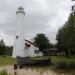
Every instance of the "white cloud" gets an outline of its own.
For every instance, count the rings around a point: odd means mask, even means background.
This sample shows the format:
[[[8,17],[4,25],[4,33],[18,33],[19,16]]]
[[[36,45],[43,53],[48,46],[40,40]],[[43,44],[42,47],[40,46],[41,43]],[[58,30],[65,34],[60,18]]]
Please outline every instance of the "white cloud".
[[[53,44],[54,43],[57,41],[55,40],[57,32],[59,27],[63,25],[67,20],[70,13],[72,3],[71,0],[0,0],[0,38],[3,38],[5,41],[7,45],[12,45],[13,43],[13,41],[15,36],[16,28],[15,30],[16,26],[16,11],[19,6],[23,6],[25,10],[26,13],[25,18],[25,30],[26,34],[25,35],[31,38],[33,38],[36,34],[41,32],[46,34]]]
[[[0,40],[3,39],[4,39],[5,44],[10,46],[13,45],[13,38],[14,40],[13,36],[9,36],[1,32],[0,33]]]

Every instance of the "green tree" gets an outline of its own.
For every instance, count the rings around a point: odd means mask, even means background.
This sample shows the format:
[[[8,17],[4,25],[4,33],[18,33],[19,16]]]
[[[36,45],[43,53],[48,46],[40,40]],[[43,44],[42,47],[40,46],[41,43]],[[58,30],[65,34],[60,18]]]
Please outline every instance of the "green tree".
[[[34,44],[38,47],[39,47],[40,51],[43,51],[43,49],[50,48],[54,47],[53,46],[52,43],[51,45],[48,39],[49,38],[44,35],[46,34],[40,33],[39,34],[38,33],[34,39],[35,40]]]
[[[73,11],[70,15],[70,18],[69,16],[68,20],[63,27],[58,30],[57,39],[56,37],[58,44],[57,42],[57,46],[58,50],[63,51],[67,54],[66,55],[68,54],[69,55],[74,53],[75,51],[75,13]]]
[[[13,46],[5,46],[5,55],[10,56],[12,55]]]
[[[11,56],[12,54],[13,46],[5,46],[5,43],[3,39],[1,39],[0,42],[0,55],[4,55]]]
[[[5,43],[3,39],[1,39],[0,42],[0,55],[4,55],[5,49]]]

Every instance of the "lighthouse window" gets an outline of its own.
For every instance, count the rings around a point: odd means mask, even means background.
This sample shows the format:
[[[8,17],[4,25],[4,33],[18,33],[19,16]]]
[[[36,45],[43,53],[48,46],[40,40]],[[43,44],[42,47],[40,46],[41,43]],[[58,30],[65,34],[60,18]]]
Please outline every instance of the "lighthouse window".
[[[18,39],[18,36],[16,36],[16,39]]]
[[[23,10],[23,7],[20,7],[19,10]]]

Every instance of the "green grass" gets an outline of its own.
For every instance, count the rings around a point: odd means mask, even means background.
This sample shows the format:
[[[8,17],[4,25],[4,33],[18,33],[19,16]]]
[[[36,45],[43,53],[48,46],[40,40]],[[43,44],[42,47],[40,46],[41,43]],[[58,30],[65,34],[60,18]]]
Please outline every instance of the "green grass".
[[[51,59],[53,63],[56,63],[57,61],[68,60],[66,57],[62,56],[52,56]]]
[[[15,63],[16,63],[16,59],[9,56],[0,56],[0,66],[11,65]]]
[[[37,57],[29,57],[29,59],[39,60],[48,59],[51,57],[49,56],[39,56]]]
[[[75,56],[71,56],[68,58],[64,56],[51,56],[51,59],[53,63],[55,63],[59,61],[64,61],[62,60],[67,61],[75,61]]]
[[[69,56],[69,58],[64,56],[55,56],[51,57],[53,65],[54,68],[59,69],[75,69],[75,57],[74,59],[75,56]]]
[[[11,65],[15,63],[16,63],[16,59],[9,56],[0,56],[0,66]],[[29,57],[29,59],[39,60],[48,59],[51,57],[47,56],[43,56],[41,57]]]

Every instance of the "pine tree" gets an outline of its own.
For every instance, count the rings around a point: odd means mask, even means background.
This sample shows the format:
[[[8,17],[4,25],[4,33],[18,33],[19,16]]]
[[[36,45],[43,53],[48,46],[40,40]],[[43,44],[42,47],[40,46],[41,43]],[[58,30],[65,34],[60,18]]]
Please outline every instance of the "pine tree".
[[[70,14],[70,18],[69,16],[68,20],[63,27],[58,30],[57,38],[56,38],[58,42],[57,45],[57,47],[59,51],[64,51],[66,54],[71,55],[69,54],[74,54],[75,50],[75,12],[73,12]]]
[[[3,39],[1,39],[0,42],[0,55],[4,55],[5,51],[5,43]]]

